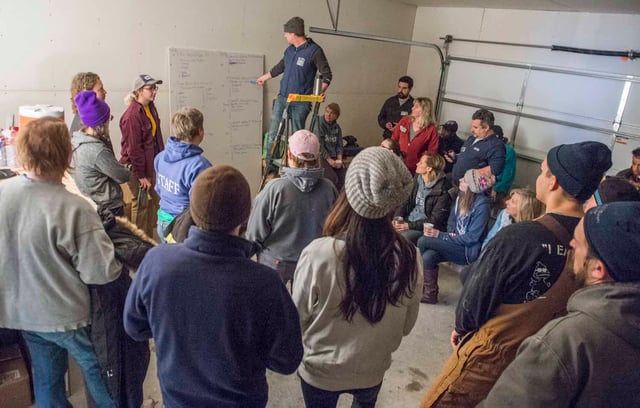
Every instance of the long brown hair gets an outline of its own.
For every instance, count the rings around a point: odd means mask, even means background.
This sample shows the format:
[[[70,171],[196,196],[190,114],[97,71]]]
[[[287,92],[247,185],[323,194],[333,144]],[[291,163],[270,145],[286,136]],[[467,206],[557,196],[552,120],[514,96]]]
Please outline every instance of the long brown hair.
[[[462,192],[461,189],[458,198],[458,214],[461,216],[465,216],[469,214],[473,206],[476,197],[476,193],[472,192],[469,186],[466,191]]]
[[[416,248],[395,231],[391,222],[392,212],[383,218],[375,219],[365,218],[356,213],[350,205],[343,190],[326,219],[323,232],[324,236],[331,236],[345,241],[345,250],[335,254],[344,261],[346,291],[340,306],[341,313],[347,321],[351,321],[358,310],[371,324],[378,322],[383,318],[388,303],[395,306],[405,294],[409,297],[413,296],[412,284],[416,278]]]

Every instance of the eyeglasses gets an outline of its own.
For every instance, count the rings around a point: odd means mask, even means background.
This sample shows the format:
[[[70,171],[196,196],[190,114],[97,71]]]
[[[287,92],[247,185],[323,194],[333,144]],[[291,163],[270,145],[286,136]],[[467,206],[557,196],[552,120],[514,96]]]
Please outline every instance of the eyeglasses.
[[[155,85],[151,86],[146,86],[142,88],[148,90],[152,92],[159,90],[157,89],[159,88]]]

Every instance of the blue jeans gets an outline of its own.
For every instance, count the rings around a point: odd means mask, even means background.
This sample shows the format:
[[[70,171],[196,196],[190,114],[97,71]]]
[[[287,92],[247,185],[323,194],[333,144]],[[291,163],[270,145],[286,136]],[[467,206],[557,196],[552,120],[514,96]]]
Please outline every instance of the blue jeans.
[[[272,111],[267,143],[267,151],[266,158],[268,163],[271,153],[271,147],[276,137],[278,130],[286,104],[287,97],[278,95]],[[311,109],[311,104],[308,102],[292,102],[289,106],[288,114],[291,121],[292,133],[305,127],[307,117]]]
[[[405,237],[408,240],[415,245],[416,245],[418,239],[424,236],[424,232],[420,230],[415,230],[409,229],[401,232],[401,235]]]
[[[267,266],[277,271],[280,278],[282,282],[286,285],[288,281],[291,281],[291,289],[293,284],[294,273],[297,265],[297,262],[284,261],[279,259],[277,259],[268,253],[263,253],[257,254],[257,259],[260,264]]]
[[[97,407],[113,407],[114,404],[105,385],[102,380],[98,362],[90,340],[87,327],[63,332],[34,332],[24,331],[23,336],[29,349],[32,361],[34,392],[37,407],[71,408],[71,404],[66,399],[64,374],[67,368],[67,352],[74,358],[82,370],[86,386],[95,402]]]
[[[418,239],[417,244],[423,258],[424,269],[435,269],[440,262],[449,261],[461,265],[466,265],[468,264],[465,253],[465,246],[433,237],[422,236]]]
[[[157,231],[159,239],[159,242],[163,244],[166,243],[165,235],[168,227],[171,223],[171,221],[163,221],[159,219],[157,221]]]
[[[345,393],[353,394],[352,408],[374,408],[376,403],[379,392],[381,387],[381,383],[373,387],[360,389],[352,389],[337,391],[328,391],[317,388],[307,383],[300,377],[303,396],[306,408],[335,408],[340,394]]]

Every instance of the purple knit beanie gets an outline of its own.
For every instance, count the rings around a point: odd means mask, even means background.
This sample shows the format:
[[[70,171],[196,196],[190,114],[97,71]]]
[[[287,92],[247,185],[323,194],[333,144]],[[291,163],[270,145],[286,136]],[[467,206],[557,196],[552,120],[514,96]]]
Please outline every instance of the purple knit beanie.
[[[92,127],[104,124],[106,122],[110,120],[110,108],[105,102],[99,99],[94,91],[82,91],[75,96],[75,101],[81,121],[85,126]]]

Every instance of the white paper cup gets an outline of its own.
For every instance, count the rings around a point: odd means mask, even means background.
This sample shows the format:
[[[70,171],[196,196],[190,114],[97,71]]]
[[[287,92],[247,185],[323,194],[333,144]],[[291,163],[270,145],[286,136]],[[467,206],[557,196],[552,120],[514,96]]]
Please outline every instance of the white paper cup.
[[[423,226],[423,232],[427,233],[427,230],[435,228],[433,227],[435,226],[431,223],[424,223]]]

